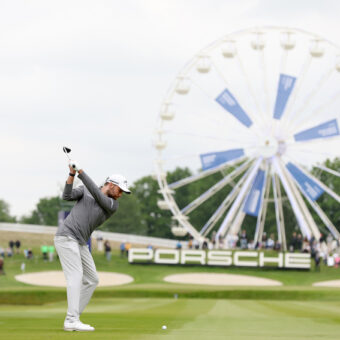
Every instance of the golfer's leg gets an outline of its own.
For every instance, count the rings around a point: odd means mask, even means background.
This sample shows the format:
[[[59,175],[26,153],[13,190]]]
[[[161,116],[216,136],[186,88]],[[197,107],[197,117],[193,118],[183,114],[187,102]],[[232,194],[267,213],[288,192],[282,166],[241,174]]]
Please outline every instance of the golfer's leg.
[[[98,278],[94,261],[91,254],[88,249],[87,245],[83,246],[80,246],[80,251],[83,270],[82,286],[81,288],[79,306],[79,313],[81,314],[89,302],[95,289],[98,284]]]
[[[75,241],[69,238],[60,236],[55,238],[55,245],[63,270],[66,279],[67,285],[67,302],[68,300],[67,320],[72,322],[73,321],[79,320],[79,303],[83,272],[79,248],[79,244]]]

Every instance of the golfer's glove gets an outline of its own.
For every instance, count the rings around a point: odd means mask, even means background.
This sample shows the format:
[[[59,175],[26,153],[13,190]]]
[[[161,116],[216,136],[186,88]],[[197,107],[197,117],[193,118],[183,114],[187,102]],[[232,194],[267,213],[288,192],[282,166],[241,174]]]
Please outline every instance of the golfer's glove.
[[[70,160],[69,165],[71,167],[76,171],[79,171],[81,169],[79,163],[73,160]]]

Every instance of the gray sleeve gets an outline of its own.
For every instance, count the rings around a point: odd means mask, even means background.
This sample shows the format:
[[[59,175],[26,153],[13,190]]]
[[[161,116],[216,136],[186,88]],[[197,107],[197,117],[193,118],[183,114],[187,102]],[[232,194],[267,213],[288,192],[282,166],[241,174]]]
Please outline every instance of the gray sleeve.
[[[109,213],[112,213],[116,211],[118,206],[118,202],[115,200],[103,194],[99,188],[98,187],[87,174],[83,171],[78,176],[82,181],[93,197],[96,201],[103,209]]]
[[[84,187],[82,186],[73,189],[73,184],[67,184],[66,182],[62,196],[62,199],[67,201],[71,201],[78,200],[83,196],[84,192]]]

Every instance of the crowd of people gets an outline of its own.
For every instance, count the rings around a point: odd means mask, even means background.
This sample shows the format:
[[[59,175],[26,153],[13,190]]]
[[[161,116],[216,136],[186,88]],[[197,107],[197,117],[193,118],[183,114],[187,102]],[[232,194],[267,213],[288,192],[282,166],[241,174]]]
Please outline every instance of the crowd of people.
[[[294,252],[309,253],[315,262],[316,268],[318,268],[322,260],[325,265],[338,267],[340,264],[340,245],[338,240],[334,239],[331,234],[325,235],[322,234],[318,240],[313,237],[309,239],[307,237],[303,237],[301,233],[293,232],[291,236],[287,241],[287,251]],[[216,233],[214,232],[210,240],[206,240],[201,245],[197,240],[190,238],[187,244],[188,249],[232,249],[253,250],[265,250],[284,251],[280,242],[276,239],[274,234],[272,233],[268,235],[264,232],[261,241],[255,242],[247,236],[246,230],[241,230],[241,233],[229,234],[223,238],[221,237],[216,240]],[[180,249],[181,247],[177,244],[176,248]]]

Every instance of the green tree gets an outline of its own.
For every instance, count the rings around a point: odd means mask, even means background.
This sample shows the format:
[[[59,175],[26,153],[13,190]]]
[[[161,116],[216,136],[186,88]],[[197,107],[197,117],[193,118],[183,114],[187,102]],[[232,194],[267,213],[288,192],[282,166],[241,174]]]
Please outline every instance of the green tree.
[[[107,220],[100,229],[106,231],[122,233],[133,234],[146,235],[146,227],[145,223],[143,223],[141,215],[141,209],[139,202],[137,198],[134,194],[128,195],[123,194],[123,195],[119,200],[119,207],[116,213]]]
[[[63,204],[62,199],[58,196],[54,196],[56,197],[44,198],[40,199],[35,209],[31,213],[31,214],[27,216],[23,216],[21,219],[21,223],[32,224],[44,225],[53,226],[58,226],[58,213],[60,210],[64,210],[65,206]]]
[[[16,218],[10,215],[10,208],[8,203],[3,200],[0,199],[0,222],[16,222]]]
[[[157,181],[150,176],[146,176],[136,181],[131,189],[133,194],[137,199],[140,207],[141,217],[141,222],[145,228],[145,235],[157,237],[172,238],[174,237],[171,232],[170,225],[171,227],[171,212],[162,210],[158,207],[157,202],[161,197],[158,193],[159,187]]]

